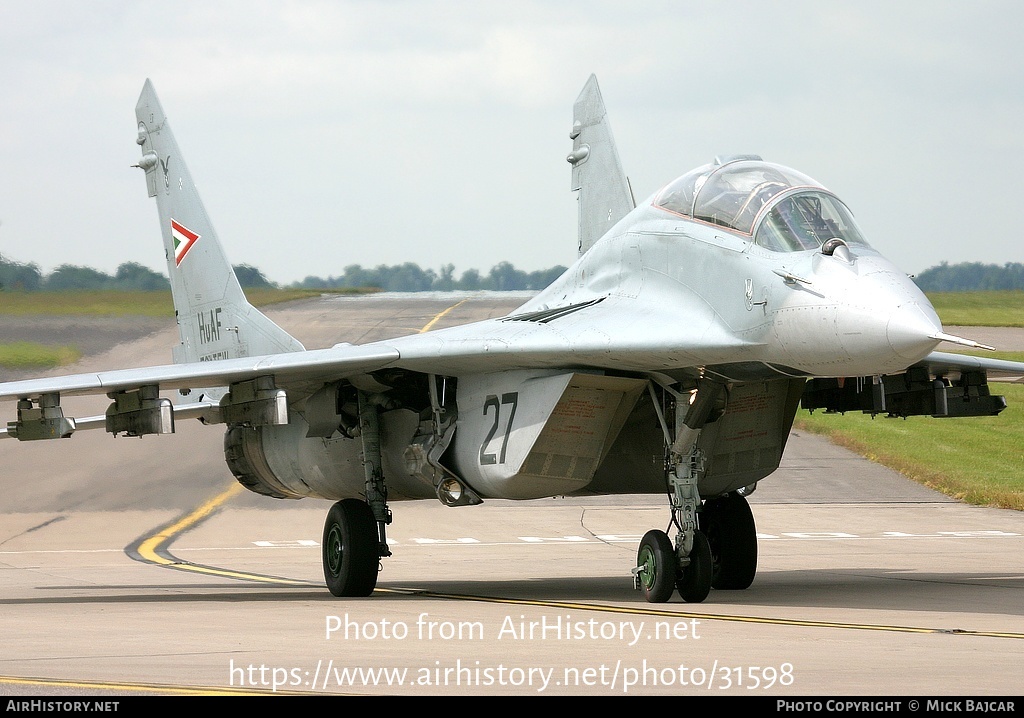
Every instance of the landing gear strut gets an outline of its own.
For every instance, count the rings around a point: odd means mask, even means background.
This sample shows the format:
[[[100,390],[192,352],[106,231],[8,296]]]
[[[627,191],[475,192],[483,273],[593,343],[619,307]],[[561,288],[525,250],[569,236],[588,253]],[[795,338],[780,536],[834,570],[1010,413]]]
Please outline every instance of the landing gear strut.
[[[340,501],[333,505],[325,523],[322,545],[322,557],[325,581],[332,594],[338,597],[355,597],[370,596],[376,585],[380,558],[391,555],[386,538],[386,525],[391,522],[391,512],[387,505],[387,489],[384,481],[380,449],[379,414],[380,402],[360,390],[358,397],[360,428],[360,438],[362,442],[366,501],[352,498]]]
[[[704,470],[704,457],[698,446],[698,440],[705,425],[719,417],[724,406],[726,391],[724,385],[701,379],[693,396],[677,395],[673,437],[652,388],[652,397],[664,431],[667,445],[666,474],[673,522],[678,529],[673,546],[663,531],[649,531],[641,543],[634,572],[636,588],[642,589],[648,602],[665,602],[672,596],[672,583],[685,602],[702,602],[710,592],[714,567],[709,537],[699,529],[698,516],[702,503],[697,483]],[[670,582],[667,590],[662,582]],[[667,543],[671,551],[663,549]],[[691,399],[687,407],[685,399]]]

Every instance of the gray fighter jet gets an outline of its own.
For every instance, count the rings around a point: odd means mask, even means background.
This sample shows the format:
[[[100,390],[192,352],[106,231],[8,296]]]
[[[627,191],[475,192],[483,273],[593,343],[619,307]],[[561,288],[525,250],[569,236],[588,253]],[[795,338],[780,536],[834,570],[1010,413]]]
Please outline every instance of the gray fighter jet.
[[[326,585],[335,596],[366,596],[375,589],[380,559],[388,554],[389,501],[433,498],[448,506],[474,505],[489,498],[526,499],[570,494],[667,493],[674,536],[652,529],[640,543],[633,581],[648,601],[703,601],[711,589],[744,589],[754,580],[757,560],[755,525],[746,497],[778,467],[797,408],[896,415],[973,416],[998,414],[1006,403],[989,392],[988,376],[1024,377],[1024,364],[933,352],[940,340],[980,346],[945,333],[929,301],[908,278],[869,245],[843,201],[805,174],[751,155],[720,156],[636,204],[617,155],[597,81],[591,76],[575,105],[570,162],[579,204],[579,258],[560,279],[506,317],[370,344],[309,351],[247,302],[210,222],[152,85],[147,80],[136,108],[141,170],[157,205],[180,334],[171,365],[2,383],[0,397],[17,398],[17,416],[5,434],[23,441],[60,438],[91,426],[130,436],[173,433],[175,422],[190,417],[226,427],[225,458],[236,479],[251,491],[281,499],[316,497],[334,500],[323,531],[322,556]],[[113,401],[103,417],[65,417],[63,397],[106,393]],[[173,389],[190,400],[176,405],[160,393]]]

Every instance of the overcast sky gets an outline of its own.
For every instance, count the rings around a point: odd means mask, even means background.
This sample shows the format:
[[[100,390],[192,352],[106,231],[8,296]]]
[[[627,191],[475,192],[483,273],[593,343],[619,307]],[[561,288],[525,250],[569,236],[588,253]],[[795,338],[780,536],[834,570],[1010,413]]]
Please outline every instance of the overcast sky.
[[[507,261],[526,271],[575,260],[576,208],[567,161],[573,102],[591,72],[599,78],[620,154],[639,200],[718,153],[754,153],[806,173],[837,193],[850,206],[870,242],[906,272],[918,272],[942,261],[1024,262],[1021,225],[1024,191],[1024,3],[1010,1],[819,2],[470,2],[420,1],[270,2],[0,1],[0,255],[51,272],[59,263],[80,264],[111,272],[124,261],[138,262],[166,274],[154,200],[148,198],[138,162],[134,107],[146,77],[153,82],[231,262],[254,264],[277,283],[340,274],[352,263],[368,267],[412,261],[427,269],[453,263],[457,274]]]

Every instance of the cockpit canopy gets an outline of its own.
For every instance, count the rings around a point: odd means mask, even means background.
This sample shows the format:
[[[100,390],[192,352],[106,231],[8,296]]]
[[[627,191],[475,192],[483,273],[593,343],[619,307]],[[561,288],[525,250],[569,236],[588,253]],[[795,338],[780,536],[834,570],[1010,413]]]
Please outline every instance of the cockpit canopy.
[[[749,155],[736,158],[716,158],[716,162],[693,170],[667,186],[654,200],[654,205],[670,212],[754,236],[755,243],[774,251],[786,252],[815,249],[834,237],[841,239],[851,246],[867,246],[848,209],[818,182],[803,174],[783,166],[762,161],[759,157]]]

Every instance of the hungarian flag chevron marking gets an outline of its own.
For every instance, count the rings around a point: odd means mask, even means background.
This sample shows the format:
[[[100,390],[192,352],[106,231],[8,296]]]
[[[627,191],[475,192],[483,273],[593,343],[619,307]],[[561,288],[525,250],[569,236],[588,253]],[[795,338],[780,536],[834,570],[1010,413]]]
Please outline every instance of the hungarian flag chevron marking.
[[[175,265],[179,266],[187,253],[200,237],[200,235],[190,230],[175,220],[171,218],[171,230],[175,259]]]

